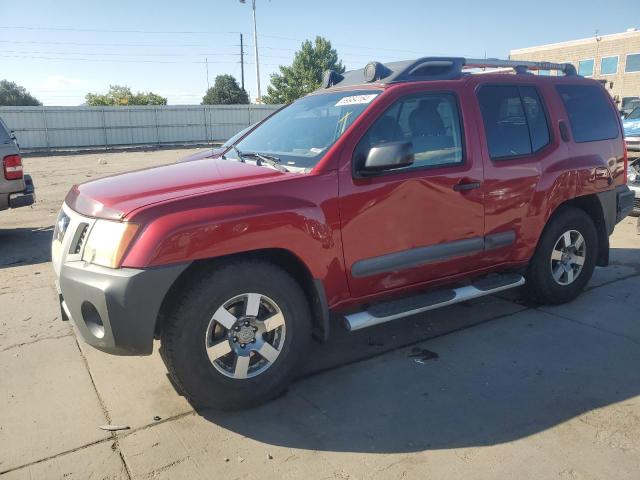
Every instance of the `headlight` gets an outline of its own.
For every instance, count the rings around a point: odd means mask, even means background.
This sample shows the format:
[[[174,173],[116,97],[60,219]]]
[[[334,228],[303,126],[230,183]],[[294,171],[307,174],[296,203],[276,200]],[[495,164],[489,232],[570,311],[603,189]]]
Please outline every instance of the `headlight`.
[[[87,262],[111,268],[117,268],[120,264],[125,253],[138,229],[138,225],[132,223],[103,220],[97,220],[93,226],[85,245],[82,259]]]
[[[638,179],[638,174],[636,170],[633,166],[629,165],[627,169],[627,177],[628,183],[635,183]]]

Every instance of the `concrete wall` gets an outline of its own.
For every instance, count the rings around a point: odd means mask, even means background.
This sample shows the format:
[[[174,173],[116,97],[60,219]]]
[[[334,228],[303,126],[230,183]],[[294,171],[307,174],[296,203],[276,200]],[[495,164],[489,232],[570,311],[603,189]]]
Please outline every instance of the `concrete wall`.
[[[225,140],[249,125],[264,119],[279,107],[271,105],[189,105],[183,106],[90,107],[0,107],[0,116],[10,129],[14,130],[22,149],[29,150],[71,148],[107,148],[130,145],[149,145],[201,143]]]
[[[614,97],[640,96],[640,72],[625,73],[626,59],[627,54],[640,53],[640,31],[635,30],[621,33],[559,43],[512,50],[510,54],[510,59],[519,60],[546,61],[564,63],[573,63],[577,69],[580,60],[595,59],[594,66],[594,74],[592,78],[606,80],[614,84],[610,87],[607,83],[607,88]],[[602,75],[600,69],[602,57],[619,56],[617,74]]]

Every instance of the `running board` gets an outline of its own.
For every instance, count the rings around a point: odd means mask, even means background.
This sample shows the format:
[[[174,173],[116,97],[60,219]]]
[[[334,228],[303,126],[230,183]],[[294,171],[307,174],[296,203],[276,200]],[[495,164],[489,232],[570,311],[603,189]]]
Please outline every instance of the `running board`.
[[[420,294],[414,296],[373,305],[366,310],[345,316],[347,330],[354,331],[428,311],[480,297],[493,294],[501,291],[521,286],[525,283],[524,276],[517,274],[503,274],[489,276],[469,285],[453,289],[441,290]]]

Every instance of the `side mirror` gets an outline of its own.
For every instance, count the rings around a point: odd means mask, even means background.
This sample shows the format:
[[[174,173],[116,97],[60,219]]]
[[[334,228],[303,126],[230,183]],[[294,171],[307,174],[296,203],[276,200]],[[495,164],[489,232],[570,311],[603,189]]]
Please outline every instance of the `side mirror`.
[[[364,164],[359,173],[364,176],[371,175],[385,171],[410,166],[414,161],[413,145],[411,142],[402,141],[398,142],[391,142],[382,144],[372,147],[369,151]]]
[[[15,141],[16,140],[16,136],[15,131],[12,130],[8,133],[10,133],[10,138]]]

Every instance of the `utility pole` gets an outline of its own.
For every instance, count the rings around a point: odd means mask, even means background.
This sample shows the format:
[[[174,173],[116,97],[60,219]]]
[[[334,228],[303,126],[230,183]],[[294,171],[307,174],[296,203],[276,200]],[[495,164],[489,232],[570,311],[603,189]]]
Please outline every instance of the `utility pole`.
[[[258,46],[257,32],[256,21],[256,0],[252,0],[253,27],[254,50],[255,58],[256,73],[257,93],[257,97],[256,102],[261,104],[261,98],[260,75],[259,67]],[[246,0],[239,0],[242,4],[246,3]]]
[[[207,57],[205,58],[206,70],[207,90],[207,92],[210,88],[209,76],[208,63],[208,59]]]
[[[241,73],[241,86],[243,90],[245,89],[244,74],[244,60],[243,39],[243,35],[244,34],[240,33],[240,53]]]
[[[259,65],[258,48],[258,43],[256,21],[256,11],[255,6],[256,0],[252,0],[253,20],[253,29],[254,43],[255,61],[256,71],[257,93],[257,99],[256,103],[261,103],[261,98],[260,75]]]

